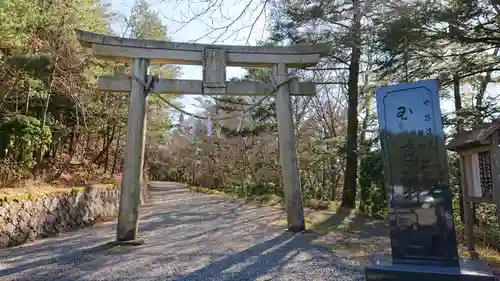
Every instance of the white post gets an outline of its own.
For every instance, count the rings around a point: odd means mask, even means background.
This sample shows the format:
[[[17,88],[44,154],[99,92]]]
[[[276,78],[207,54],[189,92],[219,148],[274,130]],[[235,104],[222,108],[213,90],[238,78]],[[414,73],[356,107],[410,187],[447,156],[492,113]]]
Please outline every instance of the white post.
[[[141,159],[141,167],[140,171],[141,179],[141,184],[143,183],[142,180],[143,180],[144,168],[146,164],[145,162],[146,158],[147,144],[147,110],[148,106],[147,95],[146,97],[146,113],[144,117],[143,124],[143,138],[142,142]]]
[[[143,139],[141,155],[141,168],[140,172],[141,178],[141,186],[148,183],[143,181],[144,179],[144,170],[146,163],[147,142],[147,122],[148,102],[148,95],[146,95],[146,106],[145,104],[146,109],[146,113],[144,114],[143,127]],[[147,76],[151,75],[151,68],[149,65],[147,68]],[[146,83],[148,79],[142,80]]]
[[[119,242],[133,241],[137,239],[140,202],[140,191],[144,134],[144,122],[147,108],[147,104],[144,86],[133,77],[131,80],[131,91],[129,96],[127,140],[124,163],[125,164],[122,178],[118,221],[116,239]],[[132,75],[146,83],[147,79],[147,69],[149,65],[149,60],[142,58],[134,58],[132,62]]]
[[[296,139],[293,121],[291,99],[289,91],[289,83],[280,86],[276,95],[276,107],[278,126],[280,157],[284,190],[284,198],[287,215],[287,221],[288,229],[293,232],[299,232],[305,230],[305,221],[302,201],[300,181],[296,150]],[[279,63],[273,67],[273,74],[278,85],[282,83],[288,78],[287,69],[285,63]]]

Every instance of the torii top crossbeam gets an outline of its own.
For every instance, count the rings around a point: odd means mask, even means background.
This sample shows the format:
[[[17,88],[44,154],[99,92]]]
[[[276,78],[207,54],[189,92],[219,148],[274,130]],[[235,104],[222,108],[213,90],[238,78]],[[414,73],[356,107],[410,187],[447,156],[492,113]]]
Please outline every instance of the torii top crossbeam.
[[[94,55],[98,58],[116,61],[129,61],[135,57],[147,58],[153,63],[201,65],[203,61],[204,54],[207,49],[224,49],[225,51],[227,66],[254,67],[271,67],[276,64],[281,63],[285,63],[287,67],[297,68],[317,65],[321,57],[327,56],[331,48],[331,43],[324,43],[312,45],[297,45],[285,47],[242,46],[230,45],[215,45],[191,43],[183,43],[149,40],[141,40],[124,38],[104,35],[80,30],[76,30],[77,38],[82,45],[86,47],[92,48]]]

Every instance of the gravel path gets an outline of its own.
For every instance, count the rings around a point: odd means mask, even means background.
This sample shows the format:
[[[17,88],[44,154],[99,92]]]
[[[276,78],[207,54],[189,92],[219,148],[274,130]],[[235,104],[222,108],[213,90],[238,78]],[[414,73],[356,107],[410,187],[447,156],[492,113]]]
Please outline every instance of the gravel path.
[[[382,233],[372,235],[364,230],[356,230],[356,221],[347,235],[320,235],[316,233],[292,234],[284,232],[284,227],[273,223],[284,215],[281,209],[274,207],[259,207],[255,204],[246,204],[241,201],[208,195],[191,194],[182,184],[154,182],[152,196],[148,205],[141,209],[140,236],[146,240],[146,245],[108,248],[102,245],[114,239],[116,223],[112,222],[100,224],[94,227],[64,234],[58,237],[46,239],[22,246],[0,250],[0,280],[72,280],[163,280],[189,281],[222,280],[364,280],[363,271],[368,253],[357,247],[362,245],[387,247],[387,240]],[[345,217],[333,217],[330,221],[344,221]],[[357,222],[361,225],[368,226],[363,222]]]

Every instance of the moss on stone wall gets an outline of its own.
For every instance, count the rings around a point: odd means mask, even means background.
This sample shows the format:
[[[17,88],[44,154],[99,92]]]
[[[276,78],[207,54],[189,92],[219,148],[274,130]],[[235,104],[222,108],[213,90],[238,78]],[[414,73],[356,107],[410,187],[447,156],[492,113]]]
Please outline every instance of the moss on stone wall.
[[[118,184],[99,184],[82,187],[63,188],[15,194],[0,195],[0,248],[22,244],[38,237],[47,237],[76,228],[86,227],[93,224],[101,219],[114,217],[118,214],[120,190]],[[148,198],[148,188],[145,184],[141,189],[141,203]]]
[[[119,189],[119,184],[100,184],[98,185],[90,185],[86,187],[81,186],[64,189],[41,190],[33,192],[28,192],[17,194],[0,194],[0,203],[5,202],[22,202],[28,200],[35,200],[41,196],[53,197],[63,195],[76,195],[85,192],[85,188]]]

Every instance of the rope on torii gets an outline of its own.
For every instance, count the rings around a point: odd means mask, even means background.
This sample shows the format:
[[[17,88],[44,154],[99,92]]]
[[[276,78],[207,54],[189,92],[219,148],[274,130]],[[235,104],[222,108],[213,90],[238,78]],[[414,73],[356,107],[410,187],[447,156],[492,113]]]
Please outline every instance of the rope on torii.
[[[263,98],[262,98],[254,104],[249,107],[244,111],[238,114],[230,116],[219,117],[211,119],[213,121],[219,121],[233,119],[242,117],[248,112],[259,106],[282,86],[290,82],[295,77],[290,77],[281,83],[276,85],[273,78],[272,80],[274,89],[271,91],[265,94]],[[157,94],[157,97],[176,110],[186,115],[199,119],[207,120],[210,117],[198,115],[194,113],[191,113],[170,102],[159,94]],[[146,87],[146,84],[142,83],[141,84]]]
[[[234,119],[239,118],[239,123],[236,131],[240,131],[243,123],[243,117],[247,114],[252,110],[259,106],[282,86],[291,82],[295,77],[291,76],[282,82],[277,85],[275,78],[271,74],[271,82],[273,86],[273,90],[270,91],[264,95],[264,97],[259,100],[254,104],[247,108],[243,111],[237,114],[230,116],[219,117],[213,118],[213,111],[207,116],[198,115],[194,113],[191,113],[183,109],[169,101],[159,94],[156,95],[157,97],[168,105],[181,113],[192,117],[198,119],[207,120],[209,124],[207,124],[207,133],[210,137],[212,134],[212,121],[220,121]],[[151,92],[151,86],[153,82],[157,79],[157,76],[153,76],[149,75],[146,83],[133,74],[132,77],[144,87],[146,96]],[[220,137],[220,129],[217,132],[218,137]]]
[[[291,72],[289,77],[288,77],[282,82],[278,84],[275,79],[274,75],[270,75],[270,79],[273,87],[273,89],[264,95],[264,97],[257,101],[257,103],[253,104],[241,113],[231,116],[220,117],[214,118],[210,118],[212,122],[213,121],[219,121],[232,119],[237,118],[241,118],[247,113],[255,108],[260,105],[273,94],[282,86],[291,82],[296,77],[292,76],[299,68]],[[186,115],[199,119],[206,120],[210,117],[198,115],[187,111],[172,103],[163,97],[158,93],[156,93],[158,98],[176,110]],[[136,76],[132,74],[131,76],[139,83],[144,87],[146,95],[150,93],[153,82],[159,78],[156,76],[148,75],[146,83]]]

